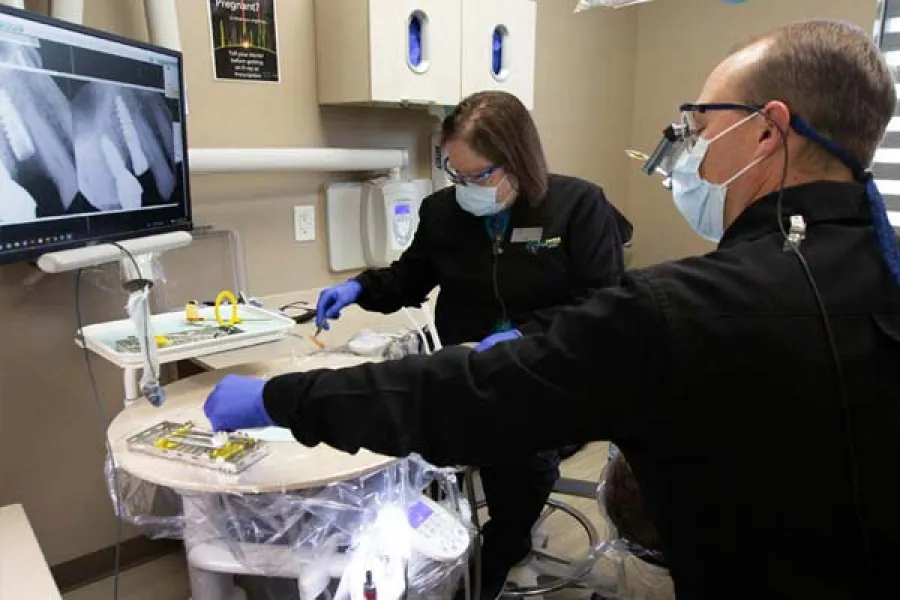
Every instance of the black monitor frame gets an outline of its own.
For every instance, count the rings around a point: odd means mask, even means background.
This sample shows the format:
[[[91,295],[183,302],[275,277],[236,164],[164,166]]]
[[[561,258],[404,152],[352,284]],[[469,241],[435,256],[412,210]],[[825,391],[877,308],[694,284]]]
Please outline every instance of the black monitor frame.
[[[6,225],[0,224],[0,265],[26,261],[35,261],[40,255],[59,251],[177,231],[190,231],[194,229],[190,185],[190,175],[187,136],[187,117],[183,54],[179,51],[130,39],[117,35],[0,4],[0,17],[17,17],[28,21],[100,40],[119,44],[168,56],[177,62],[179,93],[178,97],[181,127],[180,127],[182,155],[181,159],[183,199],[183,212],[176,223],[158,223],[141,228],[87,236],[82,238],[62,236],[52,243],[35,245],[7,250],[2,245],[4,239],[11,239],[8,235],[3,235],[4,230],[13,230],[35,226],[43,222],[40,218],[32,222]],[[137,211],[118,212],[125,220]],[[179,173],[176,167],[176,178]],[[91,218],[89,213],[85,218]]]

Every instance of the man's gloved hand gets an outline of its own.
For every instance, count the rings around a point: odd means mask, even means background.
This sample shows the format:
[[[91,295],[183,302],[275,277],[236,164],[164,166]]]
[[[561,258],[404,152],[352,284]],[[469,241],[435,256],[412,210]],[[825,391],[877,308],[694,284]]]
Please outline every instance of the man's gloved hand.
[[[499,343],[516,339],[522,337],[521,332],[515,329],[490,335],[481,341],[474,349],[475,352],[481,352],[490,348]]]
[[[355,303],[361,292],[361,284],[354,280],[350,280],[342,284],[325,289],[320,295],[317,303],[316,312],[316,326],[325,330],[329,330],[328,319],[338,319],[342,309],[351,304]]]
[[[263,403],[263,389],[266,382],[261,379],[230,374],[224,377],[216,386],[209,395],[204,404],[204,412],[209,420],[214,431],[230,431],[271,426],[275,425],[265,410]]]

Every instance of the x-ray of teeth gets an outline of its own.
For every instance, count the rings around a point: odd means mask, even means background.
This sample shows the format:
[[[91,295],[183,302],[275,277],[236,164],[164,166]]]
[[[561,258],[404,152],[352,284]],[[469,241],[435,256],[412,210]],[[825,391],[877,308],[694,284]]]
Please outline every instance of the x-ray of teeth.
[[[4,43],[0,45],[0,63],[12,66],[19,66],[33,68],[41,68],[43,64],[38,47],[21,44],[8,43]]]
[[[40,59],[31,48],[10,49],[8,44],[0,45],[0,158],[6,179],[15,182],[18,192],[0,195],[0,222],[29,220],[39,217],[63,214],[79,192],[72,138],[72,121],[68,100],[50,75],[8,67],[4,64],[40,65]],[[20,212],[25,205],[22,193],[29,195],[36,211]]]
[[[176,156],[176,130],[173,126],[177,119],[164,92],[63,74],[70,62],[58,48],[37,46],[3,39],[0,43],[0,226],[50,217],[82,215],[111,210],[129,210],[179,203],[182,199],[181,158]]]
[[[0,162],[0,223],[29,221],[35,218],[37,206],[33,197],[14,180],[10,176],[5,167]]]
[[[5,90],[0,89],[0,126],[14,158],[18,164],[31,158],[36,152],[30,133],[22,120],[18,110]]]
[[[130,209],[168,201],[176,187],[174,151],[174,137],[171,114],[163,96],[159,93],[99,82],[90,82],[83,85],[75,95],[72,102],[75,146],[79,187],[89,203],[100,210]]]

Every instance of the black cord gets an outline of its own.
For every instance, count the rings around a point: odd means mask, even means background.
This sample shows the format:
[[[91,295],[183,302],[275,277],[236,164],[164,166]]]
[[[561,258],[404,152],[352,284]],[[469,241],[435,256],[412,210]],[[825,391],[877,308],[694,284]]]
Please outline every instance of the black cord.
[[[121,571],[122,517],[119,512],[124,510],[121,497],[118,470],[112,450],[107,431],[110,421],[105,412],[103,406],[91,361],[90,353],[85,339],[83,330],[84,324],[81,309],[81,285],[83,270],[79,269],[76,273],[75,296],[75,307],[77,332],[81,342],[85,364],[91,387],[97,414],[98,425],[110,463],[110,467],[113,486],[113,493],[115,505],[116,527],[114,551],[113,586],[113,600],[118,600]],[[134,267],[136,276],[140,279],[140,267],[135,257],[127,248],[116,242],[108,242],[123,253],[129,260]],[[147,362],[150,366],[153,377],[158,380],[158,374],[152,371],[152,364],[150,360],[150,346],[149,323],[145,318],[144,327],[144,337]],[[143,280],[142,284],[145,289],[153,285],[151,281]]]
[[[79,269],[76,273],[75,292],[75,311],[77,331],[80,339],[86,368],[92,391],[97,417],[98,426],[109,458],[114,488],[113,492],[115,504],[116,529],[114,551],[113,590],[113,600],[118,600],[121,563],[122,520],[118,513],[122,508],[117,468],[107,432],[109,421],[102,404],[96,379],[92,366],[90,353],[83,332],[83,320],[80,299],[80,290],[83,270]]]
[[[500,325],[506,327],[509,323],[508,309],[500,291],[499,282],[499,258],[502,253],[501,240],[499,232],[495,232],[492,241],[493,258],[492,263],[492,278],[493,292],[496,300],[499,304],[501,311],[501,316]]]
[[[300,299],[299,301],[294,301],[279,307],[278,311],[284,311],[291,308],[302,307],[306,307],[309,303]]]
[[[761,109],[756,109],[757,113],[764,117],[780,134],[784,153],[783,168],[777,201],[777,221],[786,245],[798,259],[809,284],[819,310],[833,365],[837,388],[839,406],[842,412],[846,447],[849,464],[851,487],[855,514],[862,539],[869,585],[873,585],[872,568],[872,553],[871,542],[863,515],[859,479],[857,455],[852,433],[852,420],[846,394],[846,385],[842,363],[830,320],[822,297],[810,267],[798,244],[794,243],[790,238],[784,224],[783,199],[789,166],[789,161],[787,131],[783,128]]]

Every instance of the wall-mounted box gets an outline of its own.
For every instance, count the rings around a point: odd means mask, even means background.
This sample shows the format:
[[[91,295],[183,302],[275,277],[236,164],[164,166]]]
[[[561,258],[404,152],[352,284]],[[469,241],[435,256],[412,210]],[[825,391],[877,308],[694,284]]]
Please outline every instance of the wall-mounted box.
[[[461,98],[482,90],[502,90],[516,95],[529,109],[533,109],[534,91],[537,5],[535,0],[462,0],[461,87]]]
[[[460,96],[461,0],[315,0],[318,96],[320,104],[394,104],[398,103],[452,105],[457,103]]]

